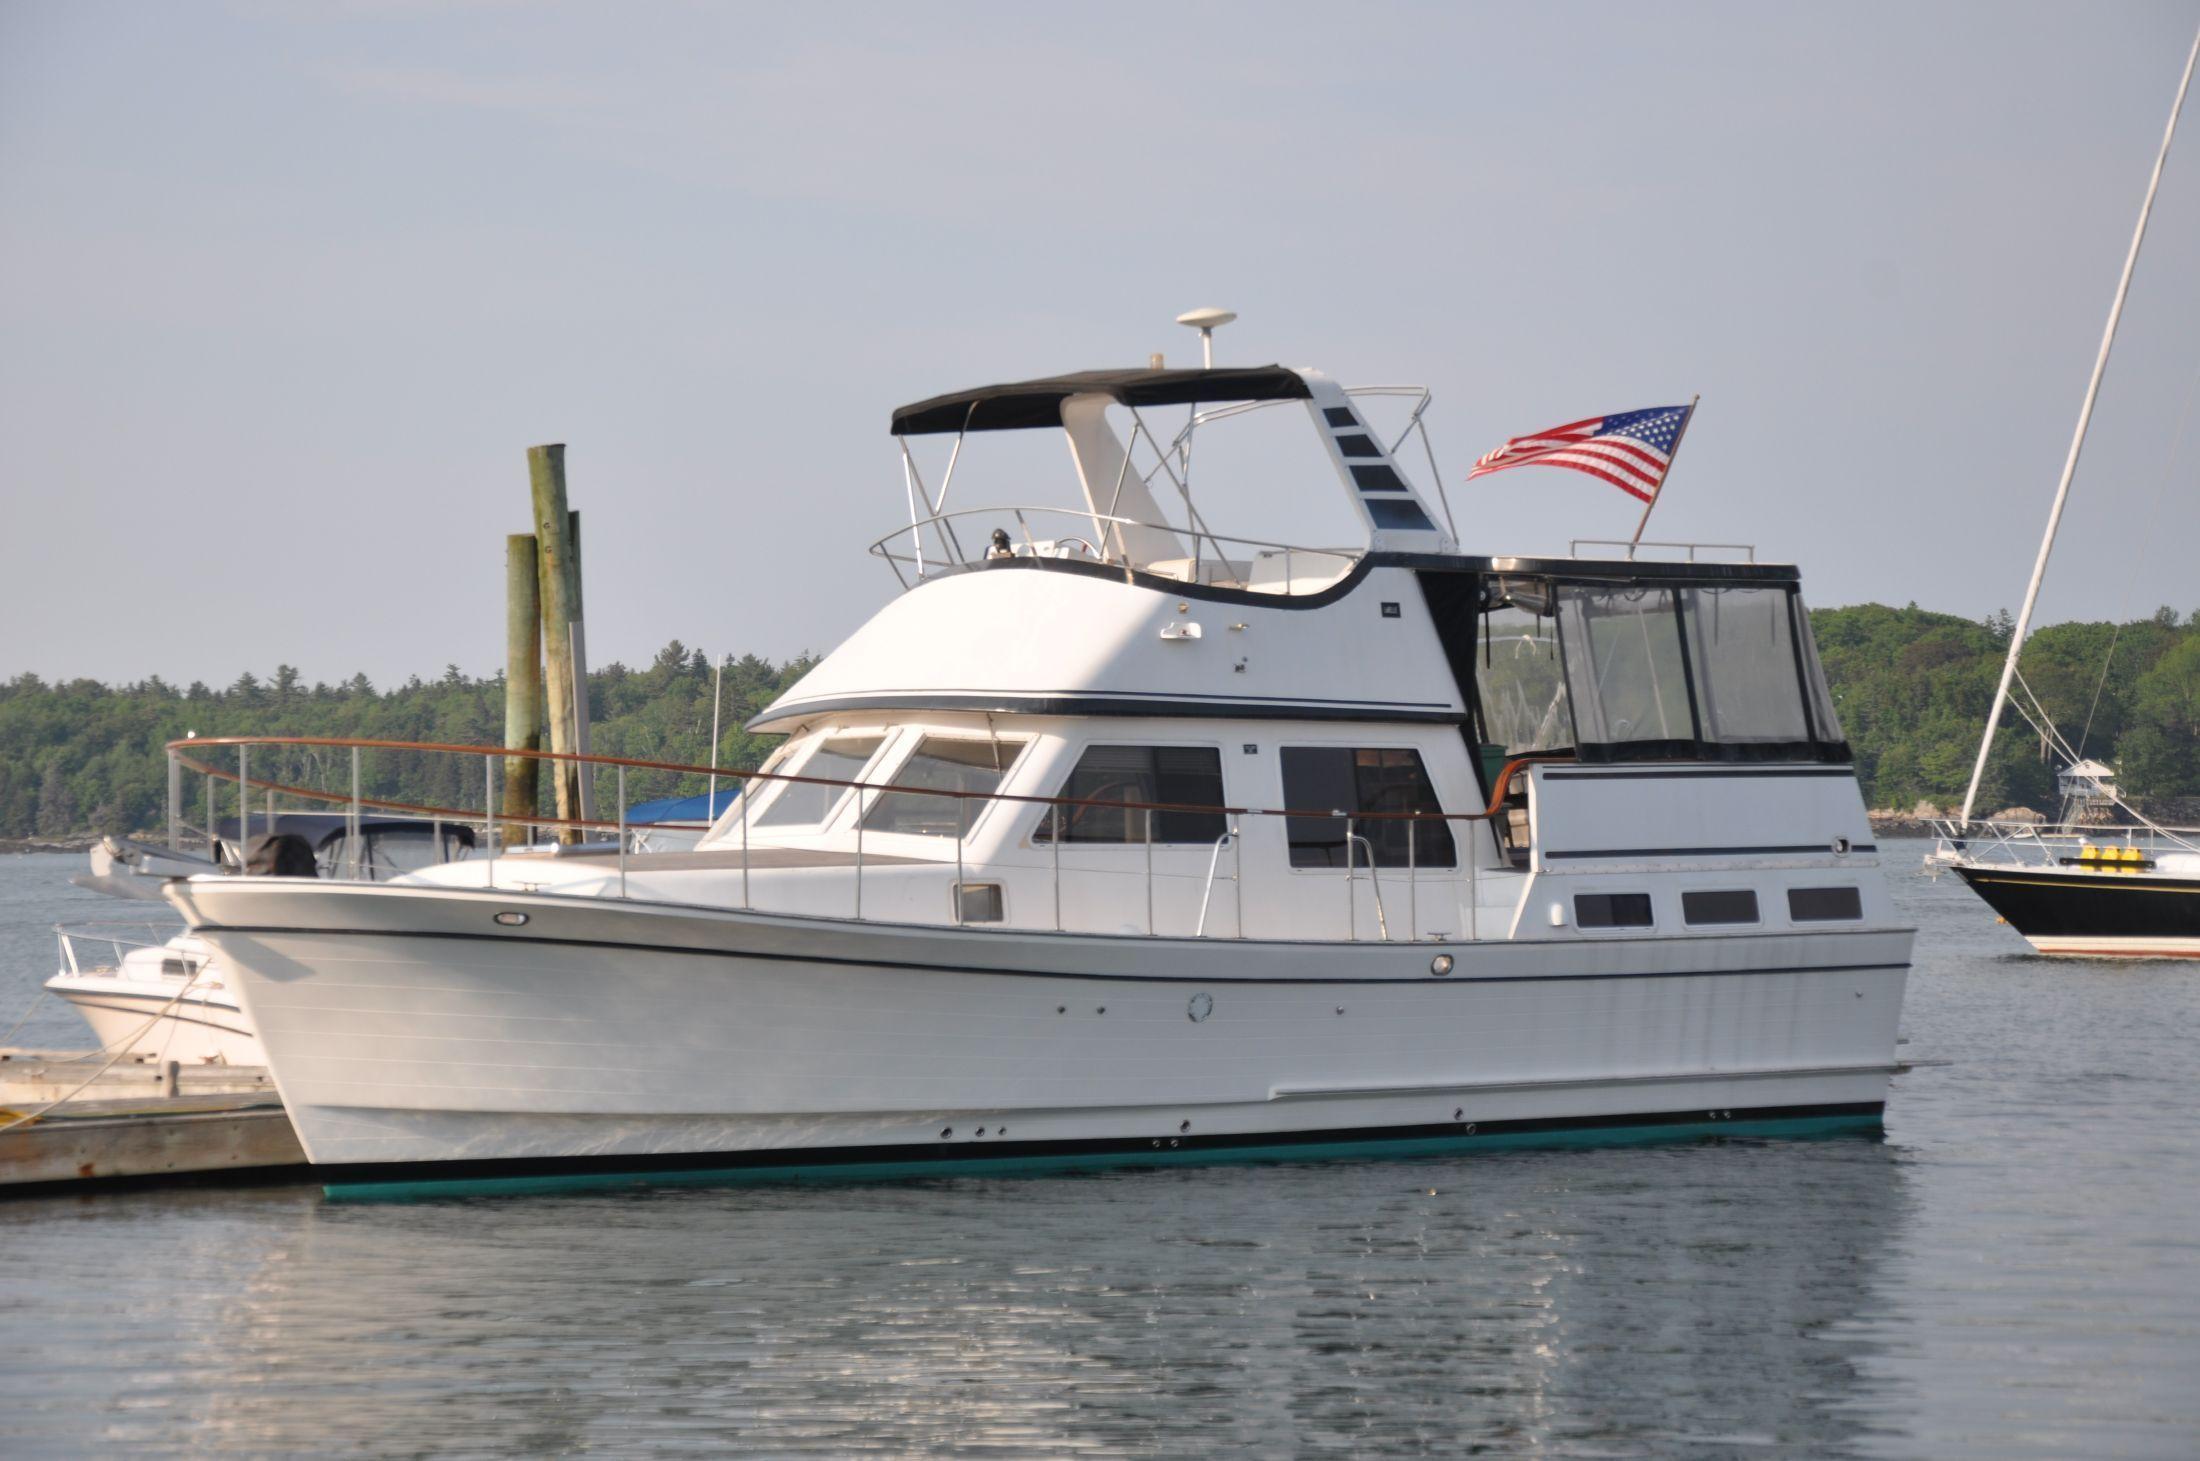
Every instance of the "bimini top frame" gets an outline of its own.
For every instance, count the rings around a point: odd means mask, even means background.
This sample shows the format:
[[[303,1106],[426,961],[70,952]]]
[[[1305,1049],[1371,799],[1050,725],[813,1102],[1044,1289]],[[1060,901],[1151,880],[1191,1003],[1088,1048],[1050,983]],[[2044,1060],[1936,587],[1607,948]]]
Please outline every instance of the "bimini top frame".
[[[1439,526],[1431,508],[1440,503],[1450,521],[1432,451],[1428,452],[1434,497],[1425,499],[1397,468],[1393,453],[1416,430],[1428,448],[1423,416],[1429,396],[1420,388],[1378,387],[1349,392],[1316,370],[1268,365],[1219,369],[1085,371],[960,391],[903,407],[893,414],[893,431],[901,449],[910,519],[905,551],[875,545],[900,570],[905,560],[920,580],[941,566],[951,571],[973,564],[946,504],[963,445],[971,432],[1053,428],[1064,432],[1080,484],[1088,533],[1018,545],[1028,508],[1016,513],[1017,533],[1001,524],[982,553],[987,560],[1024,553],[1060,557],[1064,545],[1122,571],[1158,570],[1195,582],[1244,577],[1245,565],[1206,561],[1210,550],[1220,555],[1222,540],[1202,518],[1192,495],[1192,440],[1201,424],[1287,400],[1304,405],[1342,490],[1369,534],[1364,547],[1320,554],[1339,559],[1335,570],[1316,576],[1326,583],[1361,551],[1452,552],[1457,535]],[[1385,446],[1351,399],[1361,394],[1414,396],[1411,418],[1395,444]],[[950,434],[955,440],[936,494],[924,481],[907,438]],[[1145,406],[1194,406],[1185,427],[1165,443],[1148,427]],[[1155,490],[1164,478],[1181,501],[1185,523],[1170,525]],[[1131,419],[1127,441],[1105,419],[1110,407],[1124,407]],[[1141,439],[1154,463],[1143,470],[1131,465]]]

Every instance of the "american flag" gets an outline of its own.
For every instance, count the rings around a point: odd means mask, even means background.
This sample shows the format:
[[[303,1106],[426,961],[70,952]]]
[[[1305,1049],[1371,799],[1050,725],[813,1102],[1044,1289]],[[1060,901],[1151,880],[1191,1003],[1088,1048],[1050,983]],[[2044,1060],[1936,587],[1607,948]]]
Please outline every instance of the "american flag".
[[[1693,405],[1643,409],[1587,419],[1511,439],[1478,460],[1468,479],[1519,466],[1538,464],[1571,468],[1595,476],[1646,502],[1653,498],[1663,480]]]

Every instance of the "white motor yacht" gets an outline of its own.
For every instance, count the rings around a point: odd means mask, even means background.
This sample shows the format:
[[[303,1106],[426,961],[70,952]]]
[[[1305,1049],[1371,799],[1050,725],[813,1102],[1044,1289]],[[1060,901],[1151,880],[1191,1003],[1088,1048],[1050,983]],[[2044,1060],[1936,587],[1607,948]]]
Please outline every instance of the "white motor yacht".
[[[1395,451],[1425,431],[1426,392],[1348,391],[1315,370],[1269,367],[1095,371],[960,391],[895,411],[912,521],[876,546],[905,589],[752,724],[788,739],[695,849],[475,857],[382,883],[302,878],[183,879],[167,895],[231,971],[308,1154],[359,1182],[513,1181],[822,1167],[889,1173],[970,1162],[1174,1161],[1243,1154],[1445,1150],[1582,1134],[1644,1136],[1876,1129],[1895,1059],[1912,935],[1892,905],[1791,567],[1748,562],[1506,557],[1462,548],[1436,482],[1416,488]],[[1217,536],[1196,507],[1193,440],[1264,407],[1301,414],[1365,541],[1314,548]],[[1005,431],[1062,432],[1082,497],[1071,506],[945,509],[953,464]],[[911,449],[924,436],[951,439],[954,457],[935,494]],[[1403,431],[1377,433],[1370,408],[1411,409]],[[1159,407],[1191,408],[1165,440],[1148,424]]]

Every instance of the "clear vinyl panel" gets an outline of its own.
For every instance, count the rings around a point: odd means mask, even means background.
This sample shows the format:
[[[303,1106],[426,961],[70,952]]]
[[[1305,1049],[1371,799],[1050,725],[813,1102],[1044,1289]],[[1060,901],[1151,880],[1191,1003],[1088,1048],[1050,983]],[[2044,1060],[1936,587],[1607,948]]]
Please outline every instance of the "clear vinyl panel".
[[[1784,587],[1706,586],[1683,590],[1682,604],[1703,739],[1727,746],[1794,746],[1811,741],[1811,729],[1803,698],[1803,676],[1794,636],[1789,593]]]
[[[1840,724],[1816,647],[1807,609],[1799,594],[1791,596],[1790,602],[1805,669],[1816,739],[1821,742],[1846,748],[1845,735]]]
[[[1556,621],[1552,614],[1509,603],[1484,612],[1476,668],[1477,688],[1484,733],[1490,743],[1515,756],[1571,747],[1576,739]]]
[[[1809,760],[1840,762],[1848,758],[1796,594],[1787,584],[1561,584],[1556,585],[1560,632],[1580,757],[1591,762],[1678,758],[1732,761]]]
[[[1685,755],[1694,752],[1698,737],[1674,591],[1666,587],[1563,585],[1559,603],[1569,688],[1582,755]]]

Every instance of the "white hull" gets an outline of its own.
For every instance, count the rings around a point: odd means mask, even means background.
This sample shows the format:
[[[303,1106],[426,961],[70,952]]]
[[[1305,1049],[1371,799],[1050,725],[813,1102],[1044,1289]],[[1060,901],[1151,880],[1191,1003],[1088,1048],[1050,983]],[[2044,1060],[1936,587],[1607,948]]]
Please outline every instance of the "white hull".
[[[173,894],[231,971],[309,1156],[317,1163],[503,1162],[898,1153],[924,1158],[1137,1142],[1165,1152],[1183,1144],[1473,1131],[1478,1127],[1875,1111],[1885,1096],[1910,947],[1903,929],[1529,943],[1313,943],[1125,937],[881,924],[467,890],[386,889],[253,880],[178,884]],[[1431,959],[1448,950],[1458,961],[1449,978],[1431,975]],[[498,926],[498,912],[527,914],[526,927]]]
[[[87,1023],[101,1048],[111,1054],[127,1046],[123,1059],[172,1060],[188,1065],[214,1063],[256,1067],[266,1065],[266,1054],[235,1000],[224,992],[195,990],[178,997],[178,985],[98,975],[60,975],[48,982],[47,989],[73,1006]]]

